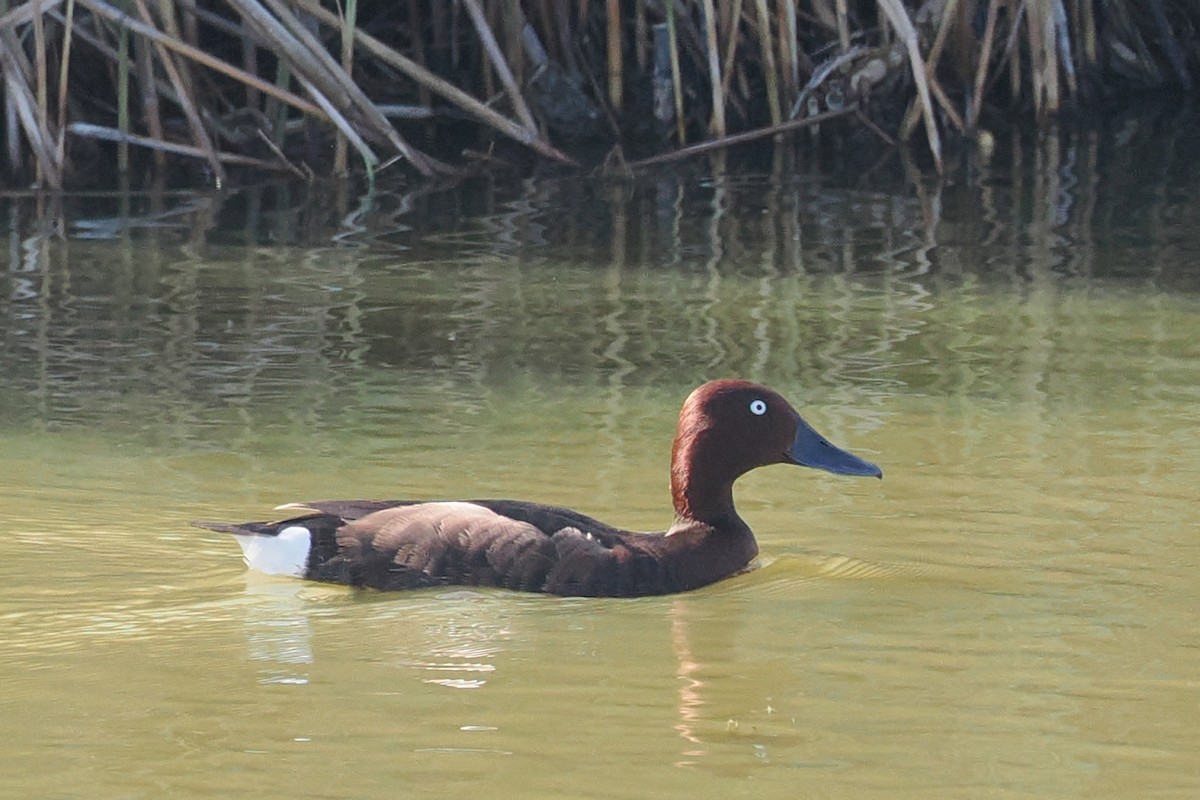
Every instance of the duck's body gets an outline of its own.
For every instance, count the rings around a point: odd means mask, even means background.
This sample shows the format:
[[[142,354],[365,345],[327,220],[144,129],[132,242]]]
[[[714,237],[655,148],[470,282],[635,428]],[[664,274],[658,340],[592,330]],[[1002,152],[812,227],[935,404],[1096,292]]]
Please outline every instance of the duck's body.
[[[564,508],[510,500],[465,501],[318,501],[280,507],[295,514],[280,522],[229,525],[205,522],[203,526],[236,534],[251,566],[263,571],[384,590],[398,590],[444,585],[471,585],[579,596],[636,596],[683,591],[710,583],[745,568],[758,552],[751,530],[743,524],[737,533],[697,523],[655,535],[623,531]]]
[[[437,501],[319,501],[280,506],[291,514],[279,522],[234,524],[201,522],[196,525],[236,535],[250,566],[266,572],[385,590],[406,589],[454,584],[488,586],[563,595],[634,596],[690,591],[746,569],[759,552],[752,532],[733,507],[732,481],[752,468],[773,463],[795,463],[841,474],[882,476],[878,467],[835,447],[818,434],[774,391],[742,381],[709,382],[692,393],[683,406],[672,454],[672,491],[676,516],[671,529],[661,533],[639,533],[618,529],[569,509],[513,500]]]

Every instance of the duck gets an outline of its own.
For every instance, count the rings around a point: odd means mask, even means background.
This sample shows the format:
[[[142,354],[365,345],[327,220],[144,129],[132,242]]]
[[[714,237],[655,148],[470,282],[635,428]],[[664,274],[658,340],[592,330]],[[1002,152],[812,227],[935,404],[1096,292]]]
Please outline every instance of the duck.
[[[563,507],[519,500],[324,500],[282,504],[280,520],[239,523],[196,521],[192,525],[235,536],[248,566],[259,572],[385,591],[457,585],[492,587],[565,596],[628,597],[670,594],[698,589],[750,569],[760,552],[753,531],[734,508],[733,482],[751,470],[777,464],[803,466],[838,475],[883,478],[879,466],[832,444],[807,423],[781,393],[741,378],[706,382],[690,393],[681,409],[671,452],[670,485],[675,518],[667,530],[650,534],[625,530]]]

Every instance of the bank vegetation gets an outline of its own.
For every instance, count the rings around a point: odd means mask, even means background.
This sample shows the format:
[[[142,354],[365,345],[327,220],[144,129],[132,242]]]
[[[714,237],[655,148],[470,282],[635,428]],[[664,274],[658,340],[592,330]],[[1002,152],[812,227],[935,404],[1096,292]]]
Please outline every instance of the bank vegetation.
[[[0,0],[1,183],[59,189],[106,183],[121,174],[224,181],[231,171],[285,171],[304,177],[378,171],[395,163],[424,176],[452,175],[490,165],[609,163],[623,168],[808,127],[802,145],[822,136],[860,148],[905,148],[940,172],[949,141],[989,146],[992,127],[1018,118],[1049,125],[1062,113],[1090,113],[1150,92],[1189,99],[1200,76],[1200,0],[497,0]]]

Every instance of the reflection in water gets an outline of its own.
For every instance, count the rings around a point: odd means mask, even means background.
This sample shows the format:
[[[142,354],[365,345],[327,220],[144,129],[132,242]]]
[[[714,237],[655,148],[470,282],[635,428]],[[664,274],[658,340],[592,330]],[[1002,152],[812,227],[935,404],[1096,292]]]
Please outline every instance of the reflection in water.
[[[673,651],[678,664],[676,676],[680,680],[678,709],[679,721],[675,727],[679,734],[689,745],[681,753],[682,759],[676,762],[674,766],[690,766],[696,764],[695,759],[703,757],[707,752],[703,742],[700,738],[698,728],[702,725],[704,701],[702,697],[703,681],[693,675],[701,669],[701,665],[696,662],[688,642],[686,621],[687,603],[676,601],[670,607],[671,630]]]
[[[313,609],[314,595],[326,595],[338,602],[363,602],[381,607],[367,624],[373,634],[402,631],[396,642],[398,649],[393,665],[415,675],[421,683],[455,689],[481,689],[496,670],[495,659],[511,633],[503,621],[486,610],[497,602],[475,591],[421,592],[412,597],[420,605],[419,614],[410,606],[393,607],[376,592],[313,584],[298,580],[268,578],[247,571],[245,595],[239,605],[243,610],[248,658],[261,664],[260,683],[306,685],[315,659],[313,613],[329,616],[330,612]],[[466,726],[462,729],[483,730],[477,726]]]
[[[249,659],[261,663],[260,682],[264,684],[287,684],[302,685],[308,683],[308,667],[313,661],[312,631],[309,619],[309,598],[304,596],[304,584],[298,581],[284,581],[265,578],[247,571],[245,605],[245,627]]]
[[[437,625],[428,625],[426,645],[428,649],[422,654],[400,662],[404,667],[421,672],[430,672],[437,676],[422,678],[423,682],[457,689],[479,689],[487,683],[488,676],[496,670],[494,659],[500,651],[499,643],[510,635],[506,627],[489,625],[476,618],[473,611],[487,602],[485,597],[469,591],[453,591],[439,595],[439,600],[454,606],[454,617]],[[480,730],[489,726],[464,726],[463,729]],[[410,644],[406,649],[410,653],[416,649]]]
[[[20,203],[10,202],[8,264],[0,279],[7,389],[27,396],[21,414],[60,423],[129,402],[122,388],[135,383],[157,400],[142,411],[158,413],[162,397],[238,408],[245,415],[293,396],[293,420],[341,405],[335,388],[363,366],[407,370],[432,387],[474,393],[474,387],[513,381],[599,381],[615,387],[637,386],[666,376],[691,384],[697,372],[777,375],[884,396],[906,385],[901,365],[921,366],[928,389],[986,393],[1040,388],[1053,379],[1055,362],[1091,338],[1098,322],[1090,308],[1064,302],[1062,280],[1106,279],[1192,292],[1200,285],[1195,261],[1182,256],[1200,234],[1182,221],[1196,218],[1194,152],[1167,148],[1138,128],[1111,134],[1048,135],[1030,149],[1019,139],[963,184],[921,185],[916,198],[902,181],[889,192],[830,186],[827,176],[796,174],[797,164],[778,158],[766,174],[670,174],[618,186],[582,181],[532,181],[503,189],[484,182],[441,194],[376,194],[374,208],[295,224],[295,214],[318,214],[281,187],[246,188],[230,197],[147,196],[118,215],[73,216],[74,231],[120,237],[123,244],[47,237]],[[227,247],[224,219],[262,224],[245,234],[255,241],[322,229],[339,243],[315,249]],[[979,324],[1020,329],[1026,342],[999,365],[986,340],[963,333]],[[940,325],[928,319],[934,296],[949,292],[952,307]],[[312,379],[301,393],[286,378],[298,358]],[[327,228],[333,220],[352,220],[345,231]],[[1157,176],[1161,190],[1134,182]]]

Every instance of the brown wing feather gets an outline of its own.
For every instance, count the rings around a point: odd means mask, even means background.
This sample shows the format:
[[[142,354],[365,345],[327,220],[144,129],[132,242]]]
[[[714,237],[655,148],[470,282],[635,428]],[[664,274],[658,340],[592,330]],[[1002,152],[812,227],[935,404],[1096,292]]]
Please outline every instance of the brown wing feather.
[[[386,508],[346,523],[337,531],[338,560],[353,565],[355,584],[390,589],[449,584],[488,585],[539,591],[550,566],[553,547],[547,534],[527,523],[504,517],[484,507],[469,503],[438,502]]]

